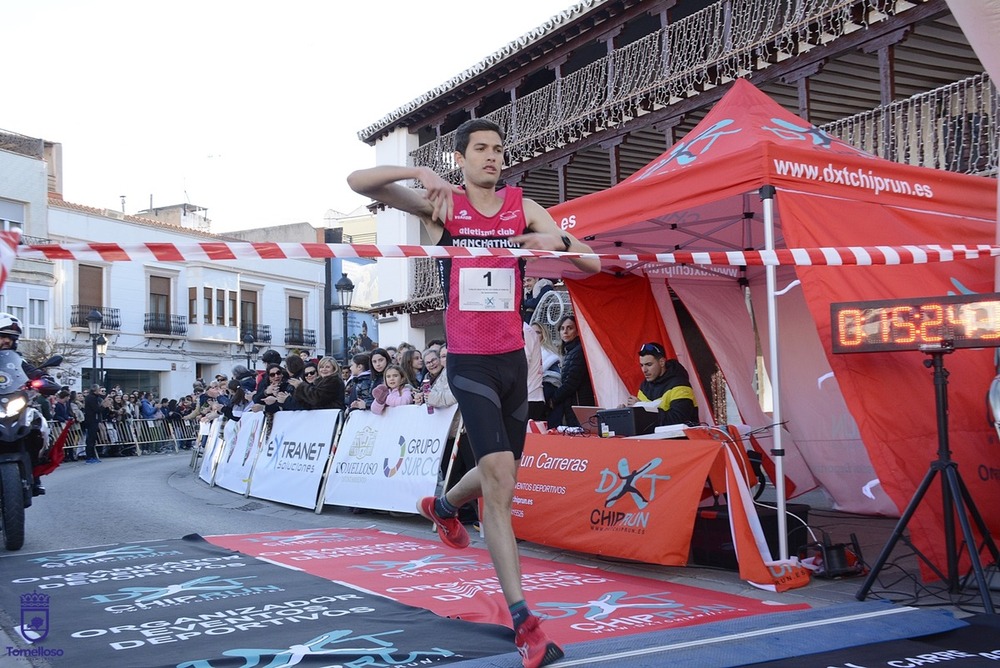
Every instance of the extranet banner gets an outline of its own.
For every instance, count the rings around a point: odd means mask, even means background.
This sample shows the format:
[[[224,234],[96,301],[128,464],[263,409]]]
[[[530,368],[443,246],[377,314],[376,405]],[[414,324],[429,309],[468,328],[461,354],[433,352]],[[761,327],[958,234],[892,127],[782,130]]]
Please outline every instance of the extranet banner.
[[[317,494],[330,452],[340,410],[325,410],[295,411],[280,411],[274,415],[271,427],[255,466],[250,492],[253,497],[267,499],[301,507],[312,508],[316,506]]]

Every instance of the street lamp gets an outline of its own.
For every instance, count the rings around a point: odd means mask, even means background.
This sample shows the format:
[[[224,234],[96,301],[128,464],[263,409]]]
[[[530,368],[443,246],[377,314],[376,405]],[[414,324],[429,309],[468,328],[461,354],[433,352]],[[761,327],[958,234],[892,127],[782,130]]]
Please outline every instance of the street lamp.
[[[96,308],[91,310],[86,319],[88,324],[88,329],[92,344],[92,384],[95,382],[93,378],[97,371],[97,351],[98,339],[101,333],[101,328],[104,319],[103,314]]]
[[[256,358],[257,348],[254,346],[255,342],[254,336],[247,331],[242,338],[242,349],[246,357],[248,370],[254,370]]]
[[[344,361],[345,367],[348,363],[348,313],[351,303],[355,286],[346,273],[342,273],[342,278],[336,282],[335,287],[338,297],[339,304],[338,308],[343,311],[343,339]]]
[[[100,367],[99,382],[101,385],[105,385],[105,379],[104,362],[108,346],[108,340],[101,333],[96,340],[96,348],[97,354],[100,359]]]

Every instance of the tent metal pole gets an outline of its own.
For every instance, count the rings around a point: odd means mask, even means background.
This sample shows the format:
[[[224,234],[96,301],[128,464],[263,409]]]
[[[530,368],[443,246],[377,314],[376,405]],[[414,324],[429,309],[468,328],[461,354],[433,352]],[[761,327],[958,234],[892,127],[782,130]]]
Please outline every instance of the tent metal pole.
[[[783,469],[782,425],[778,346],[778,326],[776,302],[776,266],[768,264],[765,268],[766,282],[770,362],[769,369],[773,407],[772,420],[773,446],[771,451],[775,464],[775,485],[777,501],[779,560],[788,560],[786,501],[786,493]],[[766,185],[760,188],[765,227],[765,250],[773,252],[775,248],[774,215],[774,199],[776,190],[774,186]]]

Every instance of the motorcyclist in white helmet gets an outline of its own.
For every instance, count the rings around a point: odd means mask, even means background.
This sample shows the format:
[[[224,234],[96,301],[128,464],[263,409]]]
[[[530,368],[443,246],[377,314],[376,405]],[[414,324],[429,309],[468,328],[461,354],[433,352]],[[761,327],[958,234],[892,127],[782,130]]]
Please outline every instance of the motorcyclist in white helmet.
[[[22,329],[19,320],[14,316],[8,313],[0,313],[0,350],[16,350],[18,339],[22,333]]]
[[[0,312],[0,350],[11,350],[16,351],[18,340],[22,333],[22,329],[18,318],[9,313]],[[44,444],[38,439],[34,442],[29,442],[28,450],[33,465],[37,465],[40,452]],[[45,494],[45,488],[41,485],[39,477],[35,477],[33,485],[33,492],[35,496]],[[37,369],[22,358],[22,369],[29,375]]]

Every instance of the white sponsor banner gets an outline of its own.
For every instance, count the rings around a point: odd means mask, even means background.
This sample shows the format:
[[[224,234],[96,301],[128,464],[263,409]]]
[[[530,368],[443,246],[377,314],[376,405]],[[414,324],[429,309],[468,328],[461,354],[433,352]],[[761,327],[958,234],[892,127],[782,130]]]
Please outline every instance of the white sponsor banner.
[[[429,415],[423,405],[389,407],[381,416],[367,411],[353,411],[342,430],[327,483],[324,502],[329,504],[408,512],[415,512],[415,504],[420,498],[434,494],[437,485],[441,459],[457,406],[436,409]]]
[[[253,473],[251,496],[308,508],[315,508],[320,484],[330,452],[339,411],[331,410],[280,411],[274,415],[271,428]]]
[[[261,447],[261,436],[264,426],[264,412],[259,412],[243,413],[240,420],[234,423],[235,438],[231,441],[226,440],[216,471],[215,484],[229,490],[243,494],[248,489],[255,459]]]
[[[194,447],[198,447],[202,435],[206,436],[199,475],[200,478],[211,485],[217,467],[219,455],[223,448],[222,424],[224,420],[221,416],[209,422],[200,423],[199,434],[199,442]]]

